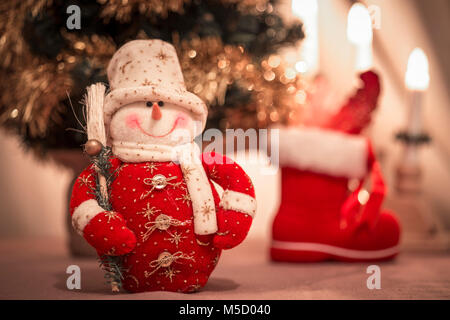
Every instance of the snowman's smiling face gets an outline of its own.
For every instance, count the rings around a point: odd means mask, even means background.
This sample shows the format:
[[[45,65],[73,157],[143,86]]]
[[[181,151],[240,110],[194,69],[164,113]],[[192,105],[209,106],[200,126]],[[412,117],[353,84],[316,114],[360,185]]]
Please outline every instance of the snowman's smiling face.
[[[113,115],[110,125],[110,135],[113,141],[124,142],[135,142],[141,144],[156,144],[173,146],[192,141],[198,132],[196,129],[198,123],[195,115],[171,103],[161,101],[149,102],[142,101],[129,104],[121,108]]]

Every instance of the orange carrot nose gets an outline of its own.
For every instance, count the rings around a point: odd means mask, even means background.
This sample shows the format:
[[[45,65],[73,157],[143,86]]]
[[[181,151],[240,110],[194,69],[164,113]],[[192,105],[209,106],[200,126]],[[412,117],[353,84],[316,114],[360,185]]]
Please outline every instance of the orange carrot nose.
[[[162,116],[160,108],[157,103],[153,103],[152,110],[152,119],[156,120],[160,120]]]

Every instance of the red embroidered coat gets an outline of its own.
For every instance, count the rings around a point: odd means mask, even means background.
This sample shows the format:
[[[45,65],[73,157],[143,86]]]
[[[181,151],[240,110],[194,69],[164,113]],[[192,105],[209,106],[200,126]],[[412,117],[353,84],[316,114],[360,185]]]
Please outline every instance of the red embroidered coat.
[[[125,255],[124,264],[125,270],[123,284],[126,290],[133,292],[164,290],[170,291],[191,292],[203,287],[218,261],[222,250],[231,248],[242,242],[248,233],[255,210],[255,193],[250,179],[238,165],[224,156],[211,153],[202,155],[203,167],[210,181],[215,203],[218,229],[217,233],[208,235],[198,235],[194,233],[192,205],[185,181],[187,172],[183,174],[179,165],[173,162],[155,162],[125,163],[116,158],[111,159],[112,169],[116,174],[111,186],[110,201],[114,211],[105,211],[99,207],[93,193],[95,186],[95,173],[91,166],[82,172],[75,183],[70,204],[70,210],[74,226],[100,254]],[[211,180],[215,182],[225,190],[221,200]]]

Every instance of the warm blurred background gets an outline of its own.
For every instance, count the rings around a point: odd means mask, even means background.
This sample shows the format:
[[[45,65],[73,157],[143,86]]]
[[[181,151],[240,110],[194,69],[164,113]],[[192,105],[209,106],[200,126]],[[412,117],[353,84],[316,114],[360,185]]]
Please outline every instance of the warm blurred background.
[[[67,128],[81,129],[73,114],[83,120],[80,101],[85,87],[96,81],[106,81],[104,68],[113,52],[126,41],[136,38],[161,38],[172,42],[178,50],[188,88],[206,100],[210,107],[209,127],[226,128],[264,128],[273,124],[289,122],[291,116],[305,107],[305,93],[316,75],[324,75],[335,94],[335,103],[338,107],[357,85],[356,54],[355,46],[347,37],[347,19],[350,8],[355,2],[351,0],[318,0],[317,12],[312,1],[294,7],[290,0],[154,1],[137,0],[119,1],[46,1],[14,1],[0,3],[0,72],[1,76],[0,129],[0,238],[33,237],[68,237],[67,218],[68,189],[75,175],[87,162],[80,149],[86,138],[83,133]],[[370,10],[373,24],[372,63],[381,80],[382,86],[379,104],[364,134],[372,138],[389,188],[386,204],[397,211],[404,226],[406,248],[417,250],[435,250],[448,253],[450,225],[450,60],[450,2],[446,0],[361,0]],[[258,204],[258,211],[250,237],[269,239],[270,225],[279,202],[279,175],[263,175],[260,167],[241,163],[255,182]],[[412,173],[413,195],[399,191],[399,169],[404,161],[405,141],[394,138],[397,133],[409,126],[410,121],[421,122],[431,141],[413,147],[419,170]],[[421,113],[411,116],[411,90],[404,84],[409,55],[417,46],[425,53],[429,64],[429,85],[422,90]],[[81,30],[66,30],[66,7],[73,3],[81,7]]]
[[[262,90],[271,89],[274,97],[268,102],[260,102],[251,91],[241,90],[265,74],[261,66],[256,65],[257,71],[245,74],[246,79],[237,79],[241,69],[229,70],[229,66],[250,59],[260,62],[276,52],[286,59],[287,69],[301,49],[303,35],[298,26],[303,21],[292,10],[291,1],[283,0],[272,6],[265,1],[227,1],[232,8],[226,13],[218,12],[218,6],[189,7],[184,23],[196,36],[191,35],[178,24],[172,24],[179,9],[173,0],[173,9],[148,6],[143,14],[127,11],[137,0],[122,6],[120,1],[108,1],[110,7],[102,7],[106,1],[73,1],[82,8],[82,29],[72,31],[64,30],[67,2],[54,1],[46,8],[46,1],[12,1],[2,4],[2,35],[0,43],[2,70],[1,124],[9,130],[1,130],[1,158],[0,233],[2,237],[41,235],[66,236],[64,211],[67,203],[67,188],[74,174],[66,166],[79,170],[85,164],[80,157],[84,135],[65,128],[81,128],[77,124],[67,98],[68,93],[76,113],[81,119],[80,102],[83,88],[94,81],[105,80],[104,66],[117,46],[134,37],[159,37],[177,42],[189,88],[208,101],[211,107],[210,127],[264,127],[273,122],[281,121],[296,105],[281,92],[292,82],[264,81]],[[447,138],[450,134],[450,111],[449,107],[450,67],[447,57],[450,53],[449,25],[450,3],[445,0],[424,1],[402,0],[386,1],[364,1],[371,11],[374,22],[373,37],[373,63],[382,80],[381,99],[367,134],[373,138],[390,190],[394,189],[395,167],[400,160],[402,145],[393,137],[408,121],[409,102],[404,80],[409,53],[418,46],[427,54],[431,83],[423,96],[422,117],[426,131],[433,141],[419,150],[423,173],[421,184],[427,207],[436,217],[443,228],[450,228],[450,144]],[[318,72],[326,77],[341,99],[336,101],[336,106],[353,90],[356,79],[354,46],[348,41],[346,31],[348,11],[353,2],[346,0],[318,0],[317,28],[308,41],[318,40],[318,51],[314,47],[306,53],[313,59]],[[278,176],[260,177],[253,165],[250,169],[256,183],[260,210],[253,234],[265,234],[278,200]],[[226,15],[235,19],[225,28],[219,23]],[[295,76],[301,83],[295,85],[300,88],[308,77],[301,74]],[[241,55],[239,44],[244,43],[248,54]],[[128,13],[149,18],[126,19]],[[308,7],[297,9],[308,17]],[[251,15],[265,15],[258,19],[250,19]],[[47,161],[56,154],[58,161]],[[257,181],[272,181],[259,186]],[[224,92],[223,81],[229,84]],[[239,16],[231,14],[242,9]],[[105,18],[99,19],[100,11]]]

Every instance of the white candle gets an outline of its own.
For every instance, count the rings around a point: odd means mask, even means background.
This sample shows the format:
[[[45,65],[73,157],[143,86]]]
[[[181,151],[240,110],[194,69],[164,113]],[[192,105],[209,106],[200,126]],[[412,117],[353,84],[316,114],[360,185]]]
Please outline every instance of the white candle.
[[[302,20],[305,37],[300,48],[300,59],[295,66],[297,71],[308,75],[313,76],[319,71],[319,45],[318,22],[318,5],[317,0],[292,0],[291,6],[293,14]]]
[[[348,40],[356,46],[356,59],[355,64],[356,70],[361,72],[370,69],[372,66],[372,40],[373,36],[372,29],[372,23],[369,11],[365,6],[359,3],[355,3],[351,8],[348,14],[347,33]]]
[[[409,92],[410,106],[408,123],[407,128],[408,133],[412,135],[418,135],[422,133],[422,107],[423,93],[427,90],[429,83],[429,70],[427,57],[423,51],[419,48],[415,48],[411,53],[408,60],[407,69],[405,76],[405,84]]]

